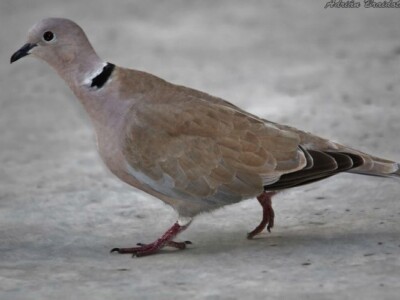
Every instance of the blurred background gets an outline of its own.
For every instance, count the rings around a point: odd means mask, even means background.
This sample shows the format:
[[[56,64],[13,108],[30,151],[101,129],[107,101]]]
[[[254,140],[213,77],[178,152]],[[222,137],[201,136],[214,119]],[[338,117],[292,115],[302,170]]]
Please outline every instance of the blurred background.
[[[69,89],[49,66],[30,57],[9,65],[10,55],[24,44],[27,31],[35,23],[44,17],[67,17],[80,24],[101,57],[118,65],[143,70],[175,83],[192,87],[223,98],[259,116],[306,130],[374,154],[400,161],[398,134],[400,129],[399,102],[400,26],[399,10],[364,8],[354,9],[324,8],[326,2],[318,0],[296,1],[240,1],[182,0],[158,1],[98,0],[94,1],[2,0],[0,4],[0,57],[3,62],[0,73],[0,299],[46,299],[72,296],[76,299],[123,299],[129,296],[135,299],[203,299],[270,298],[345,299],[349,297],[394,299],[399,291],[400,244],[398,239],[400,228],[399,184],[395,181],[344,175],[284,193],[274,201],[277,215],[275,232],[254,241],[245,240],[246,233],[258,223],[262,210],[255,201],[247,201],[198,218],[182,238],[191,240],[195,244],[186,252],[166,252],[156,256],[133,260],[128,257],[107,254],[109,249],[153,240],[175,220],[175,213],[161,202],[118,181],[105,169],[96,152],[93,132],[85,114]]]

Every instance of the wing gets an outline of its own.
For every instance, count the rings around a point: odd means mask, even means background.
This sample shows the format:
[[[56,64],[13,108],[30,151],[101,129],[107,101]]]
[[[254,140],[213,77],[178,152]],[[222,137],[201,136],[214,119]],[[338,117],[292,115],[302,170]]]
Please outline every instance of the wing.
[[[202,199],[218,202],[233,202],[258,195],[262,191],[264,186],[278,181],[281,175],[299,170],[306,166],[307,162],[304,152],[299,148],[300,139],[297,134],[280,129],[253,116],[227,106],[221,105],[189,96],[163,103],[142,103],[133,107],[131,121],[127,123],[123,147],[123,151],[131,173],[153,189],[170,197]]]
[[[323,179],[343,171],[374,175],[379,174],[388,176],[398,169],[398,164],[378,158],[289,126],[274,123],[257,117],[224,100],[190,88],[174,85],[152,75],[138,71],[119,69],[119,82],[132,81],[136,84],[123,84],[124,88],[119,91],[121,99],[132,99],[132,95],[139,99],[129,112],[122,144],[123,151],[129,173],[149,188],[154,190],[171,198],[187,200],[196,200],[201,199],[212,204],[227,204],[258,195],[264,189],[275,190],[297,186]]]

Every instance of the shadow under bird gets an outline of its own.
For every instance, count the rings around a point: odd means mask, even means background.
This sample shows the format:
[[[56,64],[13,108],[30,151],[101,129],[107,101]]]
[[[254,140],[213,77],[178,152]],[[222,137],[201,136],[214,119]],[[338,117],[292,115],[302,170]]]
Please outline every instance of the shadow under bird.
[[[94,50],[82,29],[70,19],[48,18],[37,23],[29,32],[26,44],[11,56],[11,64],[28,54],[42,59],[55,69],[73,91],[89,115],[96,133],[99,153],[105,164],[119,179],[163,201],[174,208],[179,216],[177,222],[153,243],[136,245],[130,248],[114,248],[111,252],[126,253],[141,256],[152,254],[167,246],[183,250],[189,242],[177,242],[173,239],[181,232],[186,229],[197,214],[209,211],[247,199],[256,197],[263,208],[263,218],[259,225],[247,235],[251,239],[267,227],[268,231],[274,224],[274,214],[270,198],[281,190],[315,182],[342,172],[347,172],[386,177],[400,177],[400,167],[399,163],[376,157],[300,130],[259,118],[220,98],[186,87],[173,84],[148,73],[116,66],[101,59]]]

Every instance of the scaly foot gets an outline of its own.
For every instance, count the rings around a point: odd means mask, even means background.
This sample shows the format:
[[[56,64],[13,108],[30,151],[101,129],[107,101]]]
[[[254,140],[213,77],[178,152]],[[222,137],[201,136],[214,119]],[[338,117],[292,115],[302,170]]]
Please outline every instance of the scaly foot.
[[[261,205],[263,209],[263,217],[259,225],[252,231],[248,233],[247,238],[250,239],[254,238],[255,236],[259,234],[267,227],[268,232],[271,232],[271,229],[274,225],[274,218],[275,216],[274,211],[272,207],[272,202],[271,200],[272,196],[277,192],[268,192],[264,191],[262,194],[257,197],[257,199]]]
[[[138,247],[124,248],[114,248],[109,252],[117,252],[121,254],[132,254],[132,256],[137,257],[149,255],[153,254],[165,247],[171,247],[176,248],[181,250],[185,249],[188,244],[193,244],[189,241],[181,242],[176,242],[172,240],[174,238],[181,232],[186,229],[190,225],[190,220],[186,225],[181,225],[177,221],[170,229],[165,232],[163,236],[154,242],[149,244],[137,243]]]

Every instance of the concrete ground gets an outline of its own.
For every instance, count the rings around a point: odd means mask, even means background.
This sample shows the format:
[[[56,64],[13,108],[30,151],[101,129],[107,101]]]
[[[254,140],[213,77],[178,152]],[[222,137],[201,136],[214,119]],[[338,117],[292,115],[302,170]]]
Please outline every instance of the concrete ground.
[[[378,155],[399,161],[400,103],[399,73],[400,53],[399,9],[324,9],[324,1],[192,1],[176,0],[166,1],[98,0],[94,1],[2,0],[0,4],[0,58],[1,64],[0,86],[0,299],[307,299],[398,299],[400,291],[400,181],[344,174],[318,183],[284,192],[275,199],[276,225],[272,234],[265,234],[251,242],[244,237],[260,220],[262,210],[254,199],[197,218],[181,238],[194,243],[187,251],[164,251],[158,255],[136,259],[126,256],[109,254],[110,248],[152,241],[176,220],[175,212],[161,202],[118,181],[103,166],[96,152],[93,132],[82,109],[66,86],[46,64],[29,58],[9,66],[10,55],[24,42],[26,30],[42,17],[57,16],[72,18],[83,27],[101,56],[116,64],[148,71],[173,82],[193,87],[224,98],[260,116],[307,130]]]

